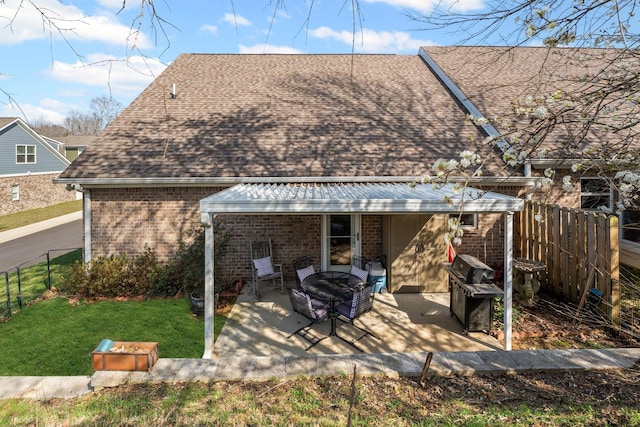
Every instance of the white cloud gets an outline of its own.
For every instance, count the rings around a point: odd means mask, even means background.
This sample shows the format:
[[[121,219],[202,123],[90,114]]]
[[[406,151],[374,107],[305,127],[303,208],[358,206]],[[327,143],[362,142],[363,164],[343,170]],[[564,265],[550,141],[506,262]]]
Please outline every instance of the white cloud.
[[[73,109],[73,106],[63,104],[51,99],[42,99],[41,105],[21,104],[18,106],[14,104],[3,105],[0,110],[0,114],[4,117],[19,117],[28,122],[32,122],[40,120],[56,124],[62,124],[64,120],[67,116],[67,112]]]
[[[222,17],[221,21],[236,26],[251,26],[252,24],[249,20],[237,14],[227,13],[226,13],[223,18]]]
[[[449,10],[453,12],[463,12],[485,8],[484,0],[364,0],[368,3],[381,3],[400,8],[413,10],[419,12],[426,13],[432,11],[435,7],[445,11]]]
[[[216,26],[208,24],[206,24],[202,26],[201,25],[200,30],[201,32],[208,33],[212,35],[218,35],[218,29]]]
[[[22,2],[18,0],[6,0],[0,10],[0,45],[14,45],[31,40],[50,39],[59,40],[63,37],[68,40],[99,41],[117,45],[123,45],[132,41],[129,26],[119,23],[116,15],[107,13],[91,16],[87,16],[78,8],[56,0],[39,0],[37,4],[39,10],[29,2]],[[136,39],[136,48],[147,48],[152,45],[144,34],[137,34]],[[44,18],[40,11],[45,11],[47,20]]]
[[[114,95],[122,95],[130,98],[132,94],[136,95],[152,82],[155,77],[167,67],[156,59],[137,56],[122,58],[101,54],[91,54],[85,63],[66,63],[59,61],[54,61],[50,76],[56,80],[66,82],[71,82],[75,84],[100,87],[104,87],[105,91],[111,90]]]
[[[434,45],[434,42],[427,40],[413,39],[409,33],[397,31],[386,31],[376,32],[371,30],[365,29],[354,34],[350,31],[336,31],[328,27],[320,27],[309,32],[310,36],[320,39],[333,39],[344,43],[350,45],[355,41],[355,50],[359,52],[370,53],[391,53],[406,52],[417,53],[420,46],[430,45]]]
[[[284,46],[277,46],[266,44],[258,44],[251,46],[239,45],[239,53],[244,54],[298,54],[303,53],[296,49],[290,47]]]

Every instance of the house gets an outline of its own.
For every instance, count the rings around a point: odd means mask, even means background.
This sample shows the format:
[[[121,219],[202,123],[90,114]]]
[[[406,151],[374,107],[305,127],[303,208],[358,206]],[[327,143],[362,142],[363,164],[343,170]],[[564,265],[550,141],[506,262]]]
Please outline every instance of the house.
[[[75,160],[84,150],[89,145],[96,139],[96,135],[68,135],[64,136],[56,137],[58,142],[62,143],[61,149],[66,158],[70,161]]]
[[[321,269],[346,269],[353,256],[386,257],[390,292],[445,292],[447,248],[444,238],[450,216],[461,217],[466,235],[459,251],[474,255],[490,265],[505,267],[505,292],[509,291],[513,213],[523,208],[523,198],[553,195],[558,199],[576,197],[540,187],[546,177],[535,168],[537,160],[524,167],[512,167],[503,157],[508,148],[503,142],[491,147],[483,141],[496,130],[466,119],[468,114],[479,116],[492,105],[479,102],[471,80],[464,73],[465,47],[455,54],[426,47],[416,55],[244,55],[182,54],[101,133],[97,140],[56,179],[56,183],[80,185],[84,191],[85,259],[124,252],[132,255],[152,246],[161,258],[171,258],[181,235],[187,230],[204,225],[209,249],[213,238],[210,225],[216,220],[227,225],[234,235],[224,265],[243,277],[250,277],[249,239],[273,238],[274,251],[288,277],[293,279],[292,259],[309,254]],[[459,159],[462,152],[472,152],[482,160],[482,176],[452,175],[449,186],[435,187],[425,184],[413,188],[409,185],[422,176],[435,174],[431,167],[440,159]],[[505,336],[510,334],[510,310],[505,309]],[[470,186],[464,193],[455,193],[455,182]],[[212,354],[212,336],[207,335],[205,354]],[[484,77],[488,83],[502,74],[489,71]],[[211,332],[212,312],[208,312],[205,330]],[[212,277],[207,276],[207,289],[212,289]]]
[[[545,128],[534,128],[538,124],[523,113],[519,119],[513,111],[518,109],[553,108],[564,103],[574,103],[584,109],[581,113],[588,117],[593,107],[588,103],[580,104],[571,91],[590,87],[594,91],[601,89],[598,85],[607,85],[609,81],[595,77],[607,73],[614,76],[624,73],[628,59],[615,49],[565,49],[490,47],[424,47],[421,54],[468,113],[492,118],[506,116],[510,120],[519,120],[519,126],[532,132],[545,132]],[[613,135],[605,124],[594,124],[584,121],[584,126],[576,126],[575,121],[566,127],[560,121],[547,138],[524,161],[523,175],[530,177],[543,177],[546,170],[553,170],[556,176],[554,184],[548,187],[527,191],[530,198],[565,207],[587,210],[605,209],[611,212],[617,211],[618,194],[610,179],[617,170],[613,159],[619,158],[624,168],[638,168],[639,142],[633,135],[637,132],[636,126]],[[640,269],[640,209],[623,209],[619,212],[620,262]],[[620,115],[624,114],[615,109],[620,98],[623,103],[626,96],[622,89],[613,94],[603,105]],[[568,175],[575,184],[572,191],[562,190],[562,180]],[[590,163],[592,171],[571,171],[575,164],[586,165]],[[635,164],[630,166],[625,159],[627,153],[633,156]],[[488,128],[484,131],[490,136],[498,130]],[[607,113],[605,108],[600,114],[606,118]]]
[[[0,215],[12,213],[30,209],[39,208],[67,201],[75,200],[76,196],[74,192],[67,191],[64,186],[56,185],[52,181],[71,163],[57,148],[60,143],[40,135],[19,118],[0,118],[0,186],[2,193],[0,200]]]

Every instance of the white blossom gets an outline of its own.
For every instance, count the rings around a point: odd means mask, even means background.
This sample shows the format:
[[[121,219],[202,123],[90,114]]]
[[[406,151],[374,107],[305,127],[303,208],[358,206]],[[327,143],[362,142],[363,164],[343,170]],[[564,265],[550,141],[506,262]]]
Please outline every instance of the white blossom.
[[[548,109],[543,106],[539,106],[535,108],[533,112],[533,116],[538,119],[543,120],[547,117],[548,113]]]
[[[571,180],[571,176],[568,175],[563,177],[563,185],[562,187],[564,191],[571,192],[573,189],[573,184]]]

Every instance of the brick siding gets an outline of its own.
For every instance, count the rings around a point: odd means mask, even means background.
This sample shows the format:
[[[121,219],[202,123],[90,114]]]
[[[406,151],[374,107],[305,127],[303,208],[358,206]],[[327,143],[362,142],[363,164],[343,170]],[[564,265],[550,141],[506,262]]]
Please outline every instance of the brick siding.
[[[166,260],[175,254],[180,233],[194,228],[201,229],[199,206],[199,200],[223,189],[194,187],[174,188],[155,188],[92,189],[92,257],[123,253],[134,255],[149,247],[154,248],[160,258]],[[311,256],[315,265],[319,267],[321,263],[320,258],[322,215],[219,215],[213,220],[220,222],[233,234],[223,269],[228,274],[249,279],[251,275],[251,265],[249,241],[271,238],[274,254],[274,262],[282,263],[286,280],[294,280],[292,261],[299,256]],[[492,266],[503,266],[504,222],[501,214],[479,214],[478,228],[465,231],[462,245],[455,250],[459,253],[467,253],[475,256]],[[382,215],[362,215],[361,241],[362,255],[370,259],[382,256]],[[500,193],[516,196],[524,194],[521,187],[502,187]]]
[[[29,175],[0,178],[0,215],[14,213],[32,209],[41,208],[64,202],[76,200],[76,191],[67,191],[65,185],[53,184],[52,180],[59,174],[45,174],[43,175]],[[15,201],[12,200],[12,188],[15,184],[19,186],[19,200]]]

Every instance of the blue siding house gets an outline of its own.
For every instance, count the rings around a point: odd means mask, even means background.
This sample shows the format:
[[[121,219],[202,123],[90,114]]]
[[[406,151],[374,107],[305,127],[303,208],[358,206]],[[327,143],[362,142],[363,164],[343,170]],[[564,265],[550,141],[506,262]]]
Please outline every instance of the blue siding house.
[[[75,191],[67,191],[64,186],[55,185],[52,180],[60,174],[71,162],[59,151],[57,144],[51,144],[51,140],[40,135],[19,118],[0,118],[0,215],[46,206],[76,199]]]

